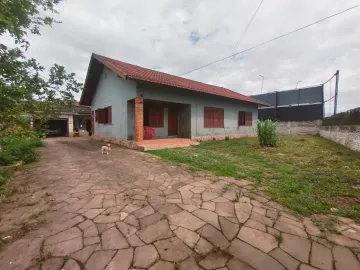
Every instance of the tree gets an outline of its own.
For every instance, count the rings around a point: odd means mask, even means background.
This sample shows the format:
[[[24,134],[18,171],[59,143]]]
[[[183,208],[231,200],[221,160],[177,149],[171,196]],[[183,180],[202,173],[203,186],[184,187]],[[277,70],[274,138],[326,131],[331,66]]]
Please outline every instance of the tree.
[[[1,43],[0,46],[0,135],[7,131],[16,130],[20,127],[25,129],[29,127],[29,121],[27,116],[30,115],[43,123],[49,119],[57,116],[62,108],[72,106],[74,99],[73,94],[77,92],[82,88],[82,84],[76,81],[75,77],[75,73],[67,73],[64,67],[56,64],[49,70],[49,79],[44,79],[41,74],[46,70],[34,59],[27,59],[23,53],[29,48],[30,44],[26,38],[29,33],[40,35],[40,27],[46,25],[50,26],[54,23],[59,23],[52,18],[41,14],[56,13],[55,6],[61,0],[2,0],[0,3],[0,37],[6,34],[12,37],[16,45],[16,48],[9,48]]]

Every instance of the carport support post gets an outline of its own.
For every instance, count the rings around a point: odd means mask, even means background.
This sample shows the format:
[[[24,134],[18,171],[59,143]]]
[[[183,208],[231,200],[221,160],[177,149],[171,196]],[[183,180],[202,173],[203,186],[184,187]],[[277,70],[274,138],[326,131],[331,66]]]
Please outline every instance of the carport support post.
[[[143,100],[144,99],[136,97],[138,98],[135,98],[135,141],[138,142],[142,141],[143,139]]]

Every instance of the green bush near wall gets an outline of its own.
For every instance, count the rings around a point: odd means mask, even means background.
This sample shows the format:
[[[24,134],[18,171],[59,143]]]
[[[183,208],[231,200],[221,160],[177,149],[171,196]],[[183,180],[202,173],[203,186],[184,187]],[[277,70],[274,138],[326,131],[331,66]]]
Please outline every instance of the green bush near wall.
[[[268,119],[263,121],[259,120],[257,122],[257,132],[259,143],[262,146],[273,146],[271,147],[277,146],[279,139],[278,140],[277,127],[277,123],[273,121]]]

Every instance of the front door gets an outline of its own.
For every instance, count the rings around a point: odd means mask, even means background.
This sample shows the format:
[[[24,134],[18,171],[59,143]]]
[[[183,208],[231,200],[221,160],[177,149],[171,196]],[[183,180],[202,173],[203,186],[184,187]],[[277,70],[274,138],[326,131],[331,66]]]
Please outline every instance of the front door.
[[[168,110],[168,136],[178,136],[178,112],[177,108],[173,108],[169,107]]]

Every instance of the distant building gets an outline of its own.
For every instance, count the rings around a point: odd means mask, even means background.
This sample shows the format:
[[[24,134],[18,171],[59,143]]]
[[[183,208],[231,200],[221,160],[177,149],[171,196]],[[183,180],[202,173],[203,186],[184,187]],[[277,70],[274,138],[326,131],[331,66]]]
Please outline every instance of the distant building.
[[[259,114],[258,118],[263,120],[265,119],[269,119],[281,121],[307,121],[322,120],[324,117],[324,102],[323,85],[317,85],[319,86],[314,86],[296,89],[274,92],[250,96],[271,105],[269,107],[259,106]]]

